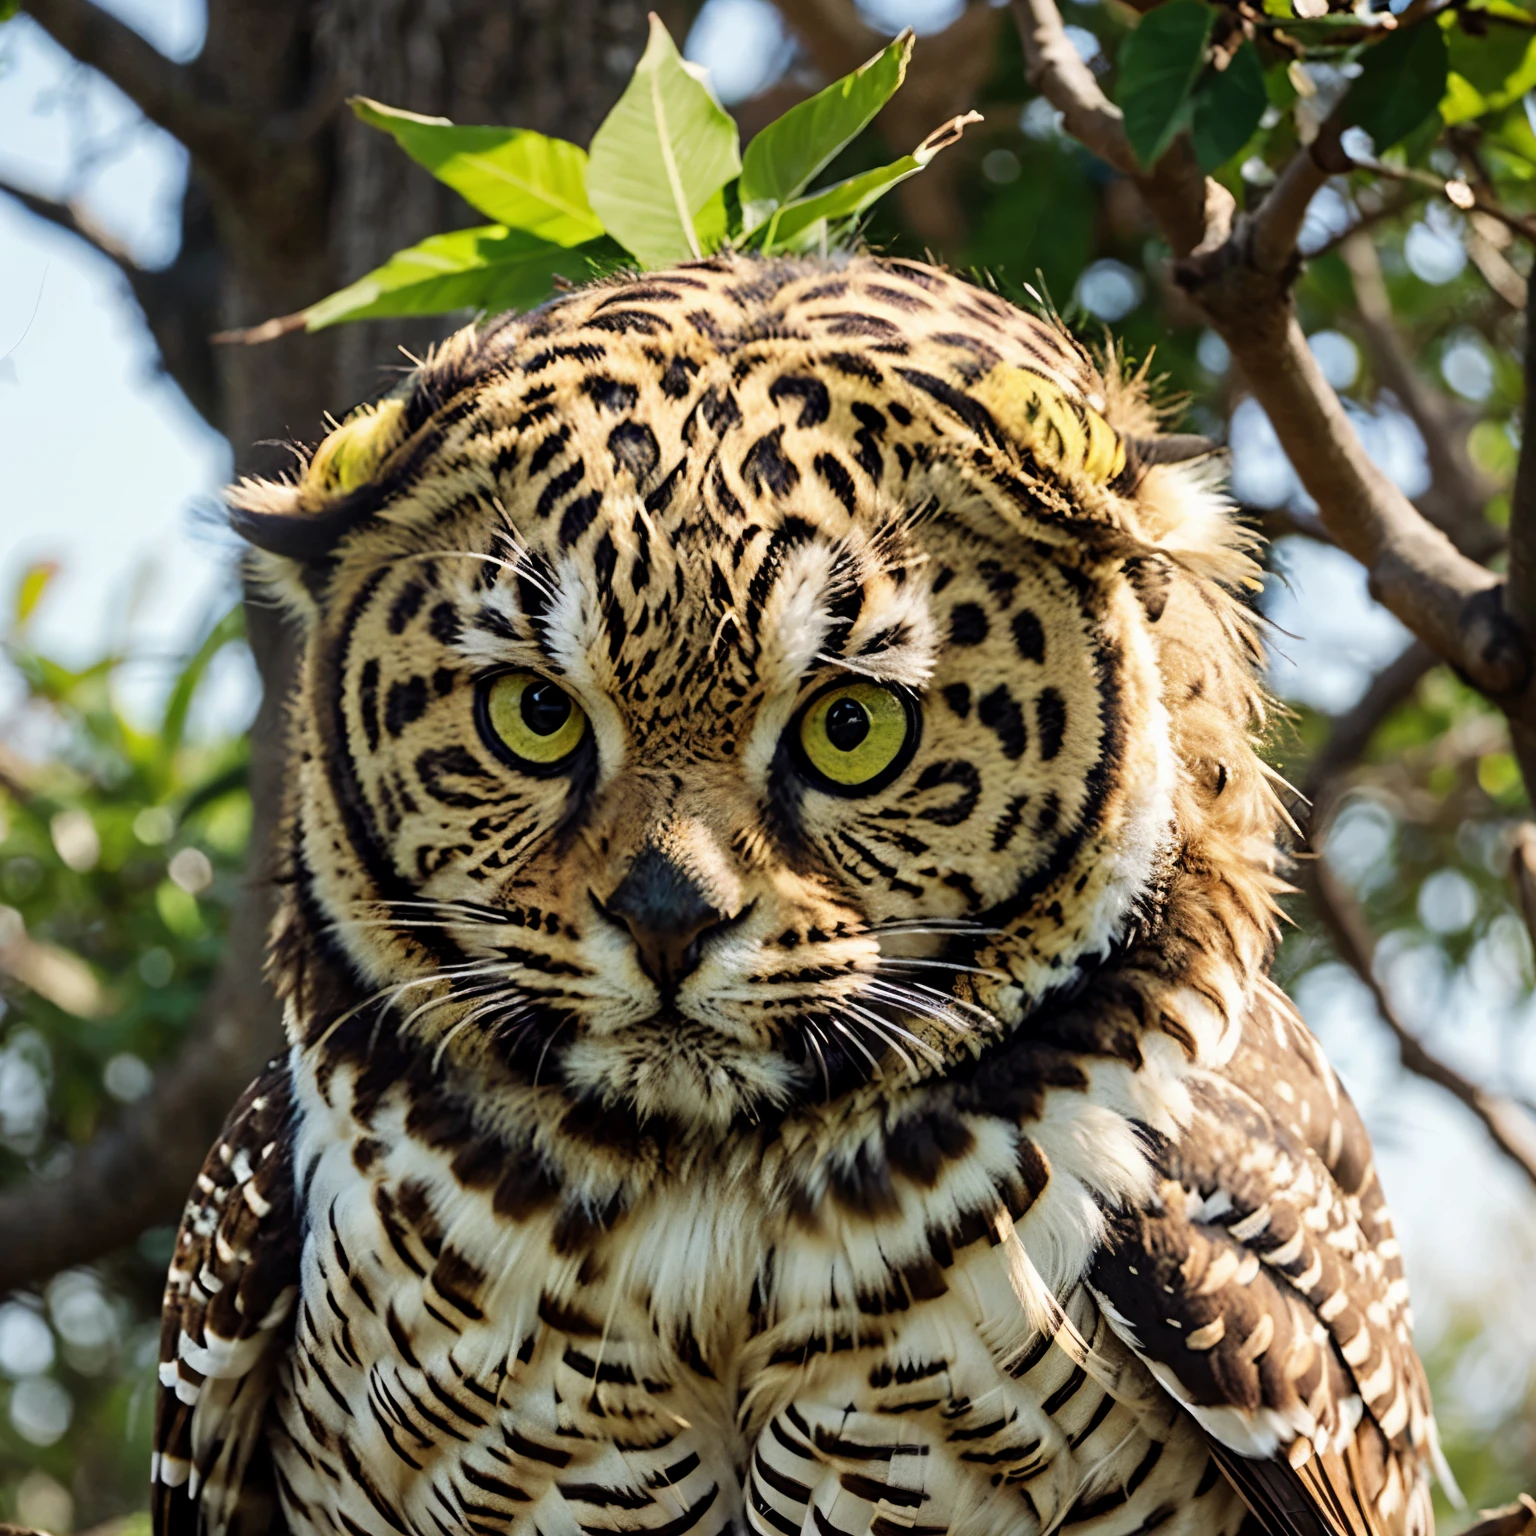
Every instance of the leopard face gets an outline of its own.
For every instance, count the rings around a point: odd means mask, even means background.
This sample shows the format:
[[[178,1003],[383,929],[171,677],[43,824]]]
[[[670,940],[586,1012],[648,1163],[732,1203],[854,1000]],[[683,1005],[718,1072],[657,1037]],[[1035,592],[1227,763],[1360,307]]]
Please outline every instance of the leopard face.
[[[1145,410],[1122,402],[1063,332],[931,267],[860,257],[829,265],[724,258],[577,291],[531,316],[460,334],[388,400],[333,432],[294,485],[241,487],[234,514],[305,627],[287,843],[299,922],[326,935],[333,961],[390,1004],[392,1025],[471,1070],[684,1125],[715,1128],[878,1084],[940,1073],[1011,1029],[1123,944],[1164,894],[1188,839],[1180,817],[1248,767],[1249,637],[1223,584],[1245,573],[1198,471],[1151,463],[1133,438]],[[1215,766],[1192,746],[1191,721],[1213,707],[1231,737]]]

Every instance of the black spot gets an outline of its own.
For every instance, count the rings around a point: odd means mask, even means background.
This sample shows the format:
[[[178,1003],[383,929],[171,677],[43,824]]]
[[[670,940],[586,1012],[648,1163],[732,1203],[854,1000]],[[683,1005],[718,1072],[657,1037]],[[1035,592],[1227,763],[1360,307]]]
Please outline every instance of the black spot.
[[[783,450],[782,441],[784,428],[780,426],[757,440],[748,451],[742,466],[743,481],[754,494],[761,495],[765,487],[774,495],[785,496],[794,490],[800,479],[799,471]]]
[[[370,658],[364,663],[359,680],[359,708],[365,733],[370,751],[376,751],[379,745],[380,735],[377,708],[379,673],[379,664],[376,658]]]
[[[1005,607],[1011,603],[1019,583],[1018,574],[1004,568],[997,561],[986,560],[979,562],[978,569],[990,593],[999,605]]]
[[[699,365],[689,358],[678,356],[670,360],[659,381],[661,389],[669,398],[678,399],[685,397],[690,390],[692,377],[698,372]]]
[[[904,380],[946,407],[977,435],[990,443],[999,440],[995,421],[990,412],[978,401],[938,377],[919,370],[902,368],[896,370]]]
[[[968,717],[971,705],[970,687],[965,682],[947,685],[942,691],[946,703],[954,714],[962,720]]]
[[[612,311],[595,317],[587,322],[585,329],[604,331],[622,335],[636,333],[646,336],[669,333],[671,327],[662,317],[644,310],[629,309]]]
[[[1046,795],[1036,820],[1036,833],[1043,836],[1053,831],[1059,822],[1061,809],[1059,796],[1053,791]]]
[[[1021,709],[1006,686],[1001,684],[978,702],[978,719],[997,735],[1005,755],[1011,760],[1018,760],[1027,748],[1028,737]]]
[[[743,421],[742,412],[733,392],[727,388],[712,388],[705,393],[701,403],[701,414],[707,425],[721,435]]]
[[[457,674],[450,668],[443,667],[435,670],[432,681],[434,692],[439,696],[444,696],[453,690],[457,680]]]
[[[857,502],[855,487],[852,478],[837,457],[829,453],[821,453],[814,459],[814,467],[818,475],[851,515],[855,513]]]
[[[1011,627],[1014,644],[1022,659],[1036,663],[1043,663],[1045,652],[1045,639],[1042,626],[1037,616],[1030,609],[1022,609],[1014,616]]]
[[[988,633],[988,622],[985,614],[979,605],[972,603],[957,604],[950,614],[950,638],[953,643],[968,646],[978,645],[986,640]]]
[[[884,416],[879,409],[864,402],[854,402],[850,410],[860,425],[859,430],[853,435],[857,448],[855,459],[872,481],[879,482],[883,473],[883,460],[878,444],[884,433],[886,425]]]
[[[429,620],[429,630],[433,638],[443,645],[451,645],[457,641],[461,632],[461,621],[457,610],[452,603],[445,601],[437,603],[433,608]]]
[[[559,534],[562,545],[566,547],[573,545],[593,522],[601,505],[602,492],[594,490],[586,495],[573,499],[568,505],[562,518]]]
[[[638,398],[638,391],[633,385],[621,382],[607,375],[595,375],[586,379],[582,386],[583,392],[600,408],[618,414],[632,409]]]
[[[825,362],[845,376],[859,378],[876,385],[884,383],[884,376],[878,366],[868,359],[857,354],[842,352],[833,352],[826,355]]]
[[[402,588],[392,604],[387,617],[387,627],[392,636],[401,634],[420,608],[426,596],[426,587],[422,582],[412,581]]]
[[[1039,753],[1042,761],[1049,761],[1057,755],[1062,745],[1066,723],[1066,705],[1060,693],[1054,687],[1047,687],[1041,691],[1036,701],[1036,718],[1039,735]]]
[[[830,399],[825,384],[815,376],[785,375],[775,380],[769,391],[769,399],[776,405],[785,399],[800,399],[801,407],[796,425],[800,428],[809,428],[824,423],[830,412]]]
[[[945,785],[954,785],[961,791],[956,799],[948,805],[932,807],[918,813],[920,819],[942,826],[955,826],[966,820],[975,808],[981,793],[981,775],[972,763],[956,759],[931,764],[923,769],[913,789],[902,797],[910,800],[915,795]]]
[[[392,683],[388,691],[384,719],[385,727],[391,737],[398,737],[408,725],[421,717],[425,710],[428,697],[426,678],[416,675],[403,682]]]
[[[654,471],[659,460],[659,445],[653,431],[641,421],[627,420],[616,426],[608,436],[608,447],[617,467],[629,469],[637,483],[644,483]]]
[[[1023,813],[1032,798],[1027,794],[1021,794],[1012,798],[994,826],[992,841],[993,852],[1001,852],[1010,844],[1022,820]]]
[[[583,480],[585,472],[584,464],[578,459],[547,481],[534,508],[540,518],[549,516],[559,502]]]
[[[541,441],[530,459],[528,471],[530,476],[539,475],[546,469],[563,447],[570,434],[571,428],[566,424],[553,431]]]

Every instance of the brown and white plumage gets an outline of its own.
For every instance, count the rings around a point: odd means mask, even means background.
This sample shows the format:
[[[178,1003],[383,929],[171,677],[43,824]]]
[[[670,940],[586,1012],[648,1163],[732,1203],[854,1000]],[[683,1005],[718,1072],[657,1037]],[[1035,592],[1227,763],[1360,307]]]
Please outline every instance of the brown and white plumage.
[[[240,486],[234,514],[304,633],[274,962],[292,1045],[236,1111],[192,1198],[168,1288],[155,1499],[157,1530],[334,1532],[996,1533],[1269,1532],[1277,1536],[1422,1536],[1433,1429],[1398,1257],[1360,1122],[1311,1038],[1269,980],[1278,810],[1250,738],[1261,722],[1249,558],[1204,462],[1176,462],[1133,384],[1101,376],[1064,332],[932,267],[860,256],[817,264],[727,257],[579,290],[533,314],[457,335],[383,403],[348,418],[291,483]]]

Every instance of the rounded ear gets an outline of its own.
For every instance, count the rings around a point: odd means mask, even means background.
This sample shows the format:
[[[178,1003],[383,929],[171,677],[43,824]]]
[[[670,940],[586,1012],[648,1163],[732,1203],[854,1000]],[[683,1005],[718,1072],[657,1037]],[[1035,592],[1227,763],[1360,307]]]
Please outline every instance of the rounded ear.
[[[328,560],[342,539],[375,511],[380,503],[379,472],[406,437],[406,401],[394,396],[354,411],[320,443],[296,483],[244,480],[226,493],[231,525],[240,536],[260,550],[306,566]]]

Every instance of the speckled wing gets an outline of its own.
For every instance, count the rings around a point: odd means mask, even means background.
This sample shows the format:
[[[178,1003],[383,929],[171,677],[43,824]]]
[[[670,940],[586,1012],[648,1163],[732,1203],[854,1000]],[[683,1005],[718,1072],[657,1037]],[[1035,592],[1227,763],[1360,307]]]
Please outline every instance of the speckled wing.
[[[196,1181],[181,1223],[164,1299],[151,1495],[155,1536],[249,1536],[284,1532],[264,1430],[278,1364],[289,1335],[298,1286],[300,1247],[292,1174],[290,1070],[286,1057],[274,1061],[238,1101]]]
[[[1426,1465],[1433,1453],[1434,1429],[1423,1371],[1412,1346],[1406,1284],[1363,1125],[1314,1041],[1281,998],[1263,999],[1226,1071],[1198,1076],[1191,1087],[1195,1114],[1180,1139],[1156,1147],[1157,1194],[1148,1208],[1111,1214],[1108,1244],[1092,1269],[1091,1284],[1114,1328],[1201,1425],[1226,1473],[1271,1536],[1421,1536],[1431,1526]]]

